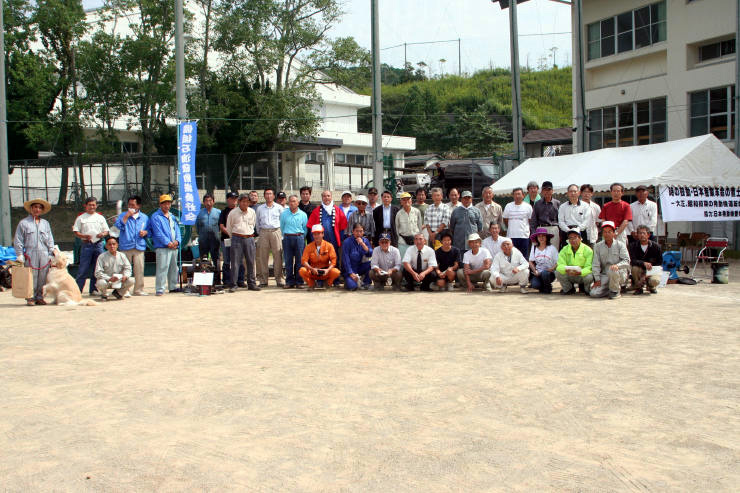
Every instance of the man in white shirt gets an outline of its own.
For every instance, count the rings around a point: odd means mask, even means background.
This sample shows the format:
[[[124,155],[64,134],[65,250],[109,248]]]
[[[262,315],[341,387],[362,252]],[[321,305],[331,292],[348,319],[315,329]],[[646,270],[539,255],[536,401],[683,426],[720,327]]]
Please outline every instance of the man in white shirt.
[[[509,238],[500,235],[500,227],[499,223],[492,222],[489,227],[489,236],[483,240],[482,247],[488,250],[492,258],[501,251],[501,244]]]
[[[458,269],[457,274],[457,281],[460,285],[465,287],[468,293],[472,292],[477,283],[481,282],[486,291],[493,291],[490,283],[492,258],[490,252],[486,249],[481,247],[481,241],[480,237],[477,233],[469,234],[468,241],[469,250],[463,254],[463,268]]]
[[[76,279],[77,284],[81,292],[84,290],[86,279],[90,280],[89,287],[89,291],[92,296],[95,292],[95,279],[94,270],[99,256],[103,251],[104,243],[100,240],[109,234],[109,229],[106,219],[100,214],[96,212],[97,204],[97,199],[94,197],[88,197],[85,202],[85,212],[77,217],[73,225],[73,231],[74,235],[82,240],[82,244],[79,256],[79,264]]]
[[[103,253],[98,257],[94,273],[96,280],[96,287],[99,292],[103,301],[107,300],[107,290],[113,288],[112,294],[119,300],[126,296],[128,292],[134,284],[134,280],[131,276],[132,272],[132,268],[127,256],[118,250],[118,240],[114,237],[108,237],[107,244],[108,251]]]
[[[586,232],[587,237],[585,243],[591,246],[595,244],[598,240],[598,224],[602,221],[599,217],[601,213],[601,207],[595,202],[591,200],[594,192],[593,187],[589,184],[583,184],[580,189],[581,193],[581,200],[589,205],[591,209],[591,216]]]
[[[431,291],[430,285],[437,279],[434,269],[437,265],[435,251],[424,243],[426,243],[423,233],[417,233],[414,237],[414,247],[408,248],[403,258],[404,276],[406,283],[406,291],[410,292],[414,291],[416,284],[420,284],[421,291]]]
[[[514,200],[506,205],[503,212],[503,219],[506,225],[508,238],[510,238],[514,247],[518,250],[527,258],[529,251],[529,243],[530,227],[529,222],[533,212],[532,206],[524,201],[524,193],[522,187],[517,187],[512,192]]]
[[[280,204],[274,202],[274,190],[268,187],[264,191],[265,203],[257,208],[256,215],[258,240],[257,241],[257,277],[262,288],[268,285],[269,269],[268,265],[270,253],[272,252],[275,280],[278,287],[283,287],[282,259],[283,255],[282,246],[282,234],[280,228],[280,216],[284,209]]]
[[[404,192],[400,195],[401,207],[395,217],[395,227],[399,238],[398,245],[399,250],[402,256],[404,255],[406,250],[413,244],[413,239],[414,235],[422,231],[423,223],[423,219],[421,211],[411,205],[412,196],[409,192]]]
[[[628,239],[630,243],[640,241],[637,230],[639,225],[648,226],[650,233],[649,241],[656,241],[653,232],[657,230],[658,214],[657,203],[648,199],[648,191],[645,186],[641,185],[635,189],[637,200],[631,203],[630,207],[632,211],[632,221],[630,225],[631,234]]]
[[[569,231],[576,229],[581,233],[581,237],[588,241],[588,230],[591,220],[591,215],[592,211],[590,205],[580,200],[580,193],[579,188],[575,183],[568,186],[567,193],[568,201],[561,204],[558,210],[558,225],[561,232],[560,238],[566,239]],[[554,245],[559,249],[561,245]]]
[[[400,290],[400,285],[402,276],[401,269],[401,258],[399,250],[391,245],[391,237],[390,233],[382,233],[379,237],[379,246],[373,249],[373,253],[371,259],[371,266],[370,277],[374,284],[374,289],[378,291],[383,291],[389,277],[392,282],[392,289],[396,291]]]
[[[500,230],[504,228],[504,223],[502,215],[502,207],[493,201],[494,195],[492,188],[490,186],[486,186],[482,192],[482,196],[483,200],[474,206],[479,209],[484,227],[481,235],[484,240],[489,236],[488,226],[494,222],[499,224]]]
[[[529,266],[527,261],[519,250],[514,247],[511,239],[505,239],[501,246],[502,250],[493,259],[491,267],[491,277],[493,286],[499,288],[500,292],[506,292],[508,285],[519,284],[521,294],[528,294],[527,286],[529,275]]]

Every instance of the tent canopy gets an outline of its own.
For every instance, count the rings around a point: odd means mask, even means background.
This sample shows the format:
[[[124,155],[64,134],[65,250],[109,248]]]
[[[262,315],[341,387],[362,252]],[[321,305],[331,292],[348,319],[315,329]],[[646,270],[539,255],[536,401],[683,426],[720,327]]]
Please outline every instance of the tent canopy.
[[[529,159],[494,183],[492,187],[496,195],[510,195],[513,188],[520,187],[524,188],[531,179],[540,183],[547,180],[553,182],[554,193],[565,193],[570,184],[591,184],[595,191],[607,191],[613,182],[620,182],[629,190],[639,185],[652,186],[667,185],[680,186],[740,186],[740,159],[712,134],[651,145],[604,149],[572,155],[536,158]]]

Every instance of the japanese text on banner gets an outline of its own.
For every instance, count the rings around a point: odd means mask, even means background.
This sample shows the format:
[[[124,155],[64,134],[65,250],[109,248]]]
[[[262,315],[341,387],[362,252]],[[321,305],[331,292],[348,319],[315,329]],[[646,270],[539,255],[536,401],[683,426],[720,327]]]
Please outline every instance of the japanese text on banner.
[[[195,167],[195,154],[197,142],[197,122],[181,122],[178,127],[179,142],[178,155],[179,181],[179,194],[181,198],[182,210],[182,223],[186,225],[194,225],[200,208],[201,204],[197,187]]]
[[[664,222],[677,221],[727,221],[740,220],[740,187],[730,186],[714,186],[710,187],[702,186],[660,186],[660,194],[662,214]]]

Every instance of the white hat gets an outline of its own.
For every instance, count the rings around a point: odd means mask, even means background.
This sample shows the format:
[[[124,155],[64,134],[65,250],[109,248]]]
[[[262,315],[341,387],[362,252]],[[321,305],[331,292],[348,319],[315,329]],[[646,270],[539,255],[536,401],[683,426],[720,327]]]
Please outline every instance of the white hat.
[[[365,195],[359,195],[355,200],[355,202],[363,202],[366,204],[370,203]]]
[[[343,192],[342,193],[341,197],[345,196],[343,195],[348,195],[352,196],[352,192],[348,190]]]
[[[478,233],[473,233],[469,235],[467,239],[468,242],[472,241],[479,240],[481,239]]]
[[[324,228],[323,227],[321,224],[316,224],[312,226],[311,230],[312,234],[314,232],[324,232]]]

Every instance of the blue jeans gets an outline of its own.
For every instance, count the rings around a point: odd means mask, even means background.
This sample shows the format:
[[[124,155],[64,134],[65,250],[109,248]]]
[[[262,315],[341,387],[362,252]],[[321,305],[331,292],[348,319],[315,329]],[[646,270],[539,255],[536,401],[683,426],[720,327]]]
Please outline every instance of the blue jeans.
[[[552,293],[552,284],[555,278],[554,272],[545,271],[540,273],[540,276],[530,275],[530,280],[532,287],[536,289],[541,293]]]
[[[169,290],[173,290],[177,288],[178,274],[178,249],[160,248],[156,248],[156,268],[155,291],[162,294],[167,284]]]
[[[366,262],[361,264],[355,269],[355,273],[359,275],[362,281],[362,284],[368,286],[370,285],[371,281],[369,274],[371,266],[370,262]],[[345,288],[348,290],[354,290],[358,288],[358,284],[355,280],[350,277],[349,273],[345,272],[344,274],[345,278]]]
[[[90,280],[89,292],[92,293],[95,291],[95,286],[96,280],[94,276],[94,272],[98,257],[103,251],[103,242],[102,240],[95,243],[83,243],[80,252],[79,264],[76,279],[77,284],[81,292],[83,291],[87,278]]]
[[[201,258],[210,255],[211,259],[213,262],[215,270],[214,275],[214,285],[221,285],[221,271],[219,267],[220,247],[220,242],[217,237],[205,235],[202,237],[199,236],[199,251]]]
[[[302,235],[284,235],[282,241],[286,286],[299,285],[303,284],[303,279],[299,274],[299,270],[301,266],[303,251],[305,247],[305,237]]]
[[[223,253],[223,283],[226,287],[231,285],[231,270],[230,247],[225,246],[223,241],[221,242]],[[243,262],[239,268],[237,282],[240,286],[244,284],[244,276],[245,270]]]

